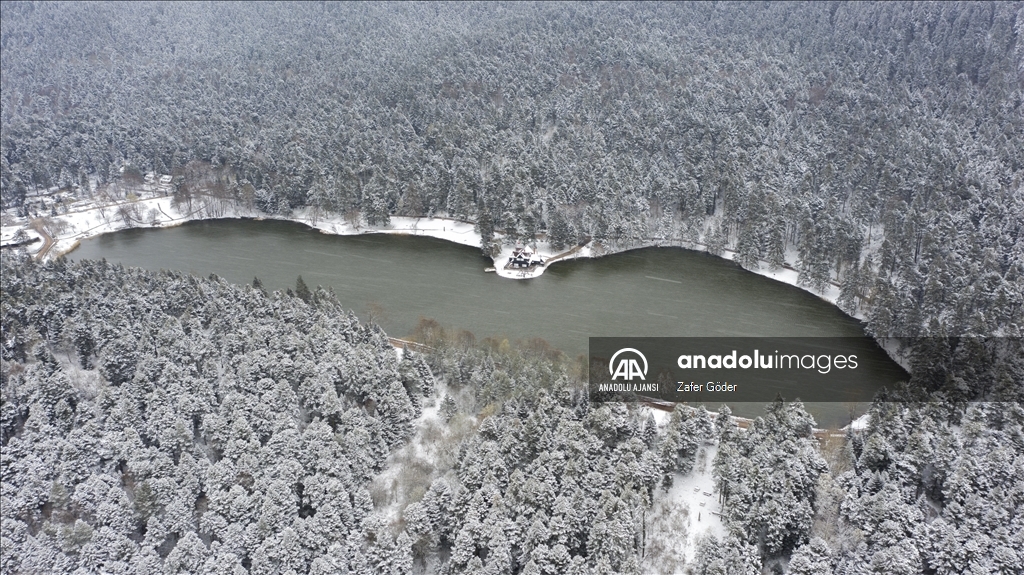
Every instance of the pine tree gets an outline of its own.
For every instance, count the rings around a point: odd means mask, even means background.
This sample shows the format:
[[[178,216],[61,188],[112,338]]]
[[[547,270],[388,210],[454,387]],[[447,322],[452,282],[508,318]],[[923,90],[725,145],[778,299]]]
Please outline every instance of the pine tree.
[[[755,222],[747,222],[741,229],[734,259],[742,266],[747,269],[756,270],[759,268],[759,262],[761,255],[760,250],[759,239],[754,228]]]
[[[457,405],[451,395],[446,395],[441,405],[440,411],[446,421],[450,421],[451,419],[458,411]]]
[[[311,303],[312,297],[312,293],[300,275],[296,279],[296,286],[295,295],[307,304]]]
[[[562,250],[568,243],[572,241],[569,225],[565,218],[560,211],[556,210],[551,217],[551,221],[548,228],[547,239],[554,250]]]
[[[711,225],[707,233],[707,237],[705,241],[707,252],[714,255],[720,255],[725,252],[728,238],[726,232],[720,224],[716,222]]]

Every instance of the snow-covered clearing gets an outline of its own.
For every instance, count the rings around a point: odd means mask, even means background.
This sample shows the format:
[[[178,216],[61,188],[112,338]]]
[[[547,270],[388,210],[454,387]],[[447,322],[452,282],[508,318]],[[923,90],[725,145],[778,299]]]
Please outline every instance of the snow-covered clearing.
[[[44,238],[35,230],[27,227],[6,226],[6,222],[0,229],[0,246],[4,246],[20,244],[28,245],[38,242]]]
[[[438,463],[440,447],[436,441],[439,435],[445,435],[445,424],[439,417],[439,402],[434,398],[427,399],[421,414],[413,423],[414,429],[412,438],[403,446],[391,453],[387,462],[387,467],[374,478],[370,488],[375,507],[374,513],[383,518],[389,524],[394,524],[399,520],[402,511],[408,504],[419,500],[429,486]]]
[[[684,565],[693,561],[698,537],[709,532],[721,541],[727,532],[719,515],[721,511],[711,472],[711,465],[717,451],[717,446],[704,446],[698,454],[694,469],[688,474],[675,474],[673,485],[667,493],[660,489],[656,492],[653,505],[646,518],[647,538],[643,562],[644,572],[671,574],[683,572]]]
[[[421,500],[434,479],[445,476],[455,465],[459,456],[459,446],[463,440],[475,433],[481,421],[476,417],[458,413],[446,421],[441,409],[442,403],[449,394],[458,402],[461,393],[454,392],[439,381],[433,395],[423,400],[423,407],[420,416],[413,421],[413,431],[408,441],[389,455],[384,469],[373,478],[369,489],[374,503],[374,516],[383,520],[384,524],[396,527],[401,524],[402,513],[408,505]]]

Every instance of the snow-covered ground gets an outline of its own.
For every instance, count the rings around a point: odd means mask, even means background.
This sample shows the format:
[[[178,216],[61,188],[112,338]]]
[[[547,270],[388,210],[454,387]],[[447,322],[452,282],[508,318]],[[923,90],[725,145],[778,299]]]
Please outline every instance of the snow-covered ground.
[[[717,446],[703,446],[693,470],[687,474],[676,474],[673,485],[668,492],[657,490],[652,508],[647,517],[648,540],[645,548],[644,571],[654,573],[681,573],[685,565],[693,561],[698,538],[708,532],[720,540],[724,538],[726,529],[719,515],[721,510],[711,471],[712,462],[717,452]]]
[[[371,484],[371,492],[375,497],[375,514],[382,518],[388,524],[393,524],[400,518],[402,510],[410,503],[409,498],[418,500],[428,487],[439,456],[437,452],[438,447],[433,439],[439,433],[444,433],[445,424],[439,417],[440,401],[433,397],[427,399],[421,414],[413,423],[413,435],[407,443],[390,454],[385,469],[375,476]]]
[[[35,230],[31,228],[1,225],[0,228],[0,246],[4,246],[20,244],[30,244],[42,240],[42,236]]]
[[[843,428],[844,431],[848,428],[854,431],[863,431],[867,429],[870,423],[870,413],[865,413],[852,421],[848,426]]]

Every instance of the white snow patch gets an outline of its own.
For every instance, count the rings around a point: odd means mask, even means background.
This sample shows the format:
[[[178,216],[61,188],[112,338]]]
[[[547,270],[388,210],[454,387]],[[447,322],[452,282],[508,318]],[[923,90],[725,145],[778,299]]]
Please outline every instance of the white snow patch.
[[[424,399],[424,406],[420,415],[412,422],[414,428],[413,435],[407,443],[390,454],[385,469],[373,478],[370,488],[375,500],[374,514],[384,519],[386,523],[393,525],[399,520],[402,512],[410,502],[410,497],[418,499],[427,489],[440,459],[437,442],[432,440],[443,427],[444,423],[440,420],[439,413],[440,402],[435,395]]]
[[[671,413],[660,409],[654,409],[648,408],[651,412],[656,423],[660,427],[661,427],[667,424],[671,416]]]
[[[866,429],[870,423],[870,413],[866,413],[853,420],[848,426],[843,428],[844,431],[848,428],[857,431],[862,431]]]
[[[28,242],[28,249],[37,249],[42,245],[39,241],[43,238],[36,230],[26,227],[2,226],[0,229],[0,245],[5,246],[22,242]]]
[[[649,572],[666,573],[677,573],[682,571],[682,567],[693,560],[698,537],[708,532],[720,540],[726,536],[726,528],[719,515],[721,510],[710,467],[717,452],[717,445],[704,445],[701,449],[693,470],[686,475],[675,474],[673,486],[667,493],[661,490],[656,492],[653,506],[647,517],[648,539],[645,550],[644,569]]]

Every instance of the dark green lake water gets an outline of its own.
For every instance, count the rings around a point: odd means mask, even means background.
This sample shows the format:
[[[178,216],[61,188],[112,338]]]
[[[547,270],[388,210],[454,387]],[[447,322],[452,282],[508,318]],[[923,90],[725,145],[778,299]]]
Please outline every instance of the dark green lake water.
[[[279,221],[221,220],[194,222],[168,229],[123,231],[83,241],[69,259],[99,258],[150,269],[176,269],[207,277],[211,272],[234,283],[249,283],[257,275],[268,290],[293,288],[300,274],[308,285],[332,286],[342,304],[365,319],[371,316],[394,338],[408,335],[422,318],[434,318],[444,326],[469,330],[479,339],[486,337],[513,340],[540,337],[571,356],[586,354],[589,336],[764,336],[851,337],[864,335],[862,324],[810,293],[743,270],[727,260],[677,248],[648,248],[596,259],[558,262],[537,279],[511,281],[483,271],[492,264],[477,249],[427,237],[386,235],[330,236],[296,223]],[[821,424],[844,424],[849,420],[850,405],[808,404]],[[736,406],[735,413],[757,414],[761,408]],[[864,386],[876,387],[879,382],[865,382]]]

